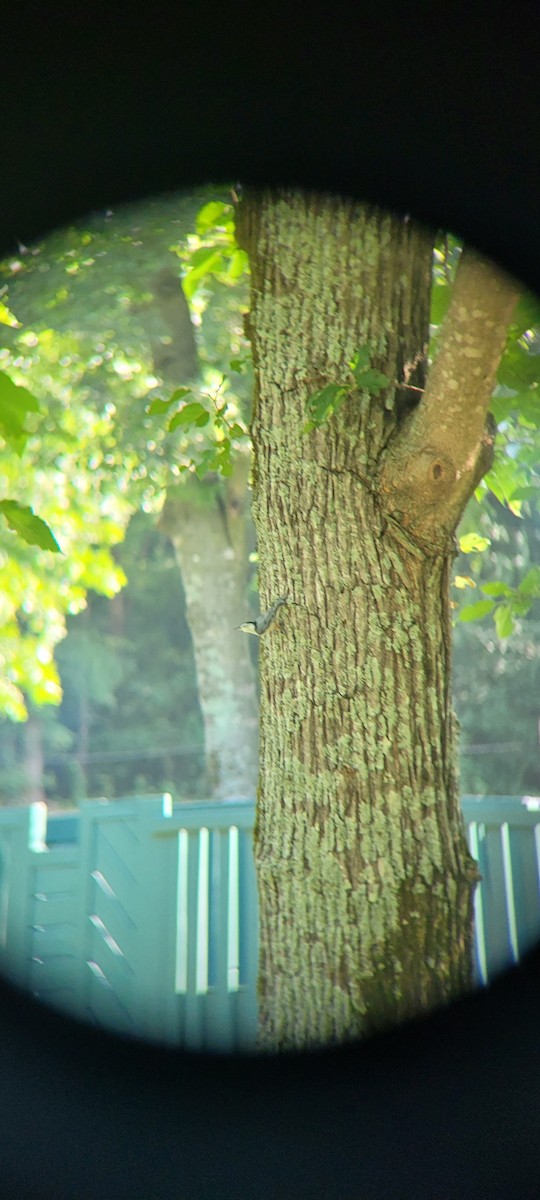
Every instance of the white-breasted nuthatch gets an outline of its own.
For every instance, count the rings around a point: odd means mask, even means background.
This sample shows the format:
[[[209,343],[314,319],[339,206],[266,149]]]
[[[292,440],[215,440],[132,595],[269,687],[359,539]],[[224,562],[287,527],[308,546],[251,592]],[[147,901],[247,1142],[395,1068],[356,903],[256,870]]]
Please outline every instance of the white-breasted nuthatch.
[[[277,599],[264,614],[259,615],[256,620],[244,622],[236,628],[246,633],[252,634],[256,636],[260,636],[266,632],[274,619],[279,608],[288,602],[290,596],[286,596]]]

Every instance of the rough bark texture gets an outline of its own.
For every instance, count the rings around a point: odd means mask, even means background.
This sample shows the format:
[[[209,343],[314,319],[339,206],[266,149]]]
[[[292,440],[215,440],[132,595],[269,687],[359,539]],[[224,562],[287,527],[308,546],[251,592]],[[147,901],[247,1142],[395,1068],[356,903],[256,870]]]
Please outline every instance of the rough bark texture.
[[[237,215],[238,238],[251,257],[251,310],[245,324],[252,343],[256,380],[252,432],[254,452],[254,511],[260,559],[261,608],[288,592],[292,603],[282,608],[261,646],[260,772],[255,840],[260,904],[260,1045],[270,1049],[296,1048],[370,1033],[446,1001],[472,984],[472,902],[477,870],[467,850],[460,807],[450,683],[449,573],[457,508],[451,486],[419,504],[415,461],[421,447],[412,443],[409,477],[398,496],[401,466],[394,468],[419,409],[413,401],[425,383],[432,245],[429,237],[406,221],[338,199],[283,193],[245,198]],[[394,382],[377,396],[351,391],[344,405],[321,430],[303,435],[306,403],[315,389],[347,377],[347,363],[357,349],[369,345],[373,364]],[[469,450],[477,456],[467,479],[469,494],[478,479],[478,447],[484,420],[478,420]],[[446,456],[453,444],[443,402],[444,374],[438,404]],[[432,481],[440,480],[433,464],[443,454],[434,420],[430,428]],[[480,386],[492,394],[485,370]]]
[[[245,457],[237,462],[234,475],[226,484],[218,481],[201,483],[196,478],[169,492],[160,525],[172,541],[185,590],[188,620],[193,641],[200,703],[205,732],[206,784],[208,795],[217,799],[251,797],[255,793],[258,765],[258,702],[254,672],[245,636],[233,631],[245,615],[246,601],[247,556],[246,543],[250,518],[247,487],[249,463]],[[165,266],[150,279],[154,301],[148,316],[148,330],[156,372],[171,390],[196,378],[198,366],[194,334],[188,307],[176,272]]]

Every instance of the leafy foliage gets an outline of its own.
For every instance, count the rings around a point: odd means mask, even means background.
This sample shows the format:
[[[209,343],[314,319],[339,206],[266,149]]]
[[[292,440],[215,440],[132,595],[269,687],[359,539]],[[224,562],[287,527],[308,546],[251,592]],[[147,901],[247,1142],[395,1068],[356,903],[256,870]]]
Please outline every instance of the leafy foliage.
[[[23,452],[31,430],[25,425],[27,414],[40,412],[40,407],[35,397],[25,387],[17,387],[6,373],[0,371],[0,435],[10,449],[20,456]],[[0,510],[3,514],[9,527],[26,542],[54,552],[60,552],[60,548],[49,528],[42,518],[36,516],[30,506],[22,506],[16,500],[4,499],[0,501]],[[3,323],[19,327],[20,323],[14,318]]]
[[[113,797],[139,792],[170,790],[176,798],[196,795],[202,784],[204,759],[202,719],[197,696],[197,681],[190,634],[186,619],[182,581],[170,543],[156,528],[151,514],[138,513],[131,519],[124,542],[115,552],[128,580],[124,591],[111,602],[93,594],[86,612],[69,620],[69,631],[57,654],[63,691],[63,702],[55,714],[55,728],[67,732],[68,746],[56,747],[51,736],[51,725],[46,732],[46,756],[49,766],[48,792],[51,798],[72,798],[74,776],[78,779],[79,796],[104,794]]]
[[[206,371],[207,389],[179,388],[167,400],[154,400],[147,410],[150,415],[167,412],[175,401],[181,401],[180,407],[170,416],[166,428],[169,434],[181,429],[186,434],[193,432],[194,437],[184,439],[179,448],[182,456],[178,466],[179,473],[192,471],[200,478],[212,471],[226,478],[232,474],[232,454],[246,449],[248,431],[242,415],[242,393],[249,405],[250,392],[232,386],[231,377],[215,370]],[[174,247],[183,268],[182,289],[192,308],[194,319],[200,323],[211,312],[213,299],[223,288],[233,289],[227,302],[230,329],[230,313],[236,311],[238,321],[241,316],[242,290],[239,286],[248,273],[248,257],[237,245],[234,233],[234,210],[231,202],[213,200],[203,205],[196,217],[195,230]],[[238,325],[235,332],[237,350],[242,352],[230,358],[230,349],[235,343],[230,339],[227,355],[229,372],[246,376],[246,384],[251,382],[251,361],[248,345]],[[197,436],[197,431],[206,427],[206,437]]]
[[[63,698],[57,708],[39,710],[45,765],[45,796],[50,804],[75,803],[90,795],[116,796],[170,790],[176,799],[203,794],[204,740],[191,638],[186,619],[182,581],[169,541],[156,529],[152,514],[138,513],[130,521],[124,542],[114,551],[128,582],[122,592],[109,600],[91,591],[84,611],[67,618],[67,635],[55,650]],[[0,803],[19,802],[24,790],[24,727],[0,719]]]
[[[88,587],[112,596],[125,582],[123,572],[111,556],[110,547],[121,540],[132,510],[159,511],[167,482],[189,468],[193,457],[200,453],[200,473],[211,468],[229,474],[231,442],[248,441],[240,409],[243,395],[249,403],[250,371],[240,327],[240,298],[225,311],[215,300],[214,288],[222,289],[219,272],[200,288],[195,309],[196,326],[205,330],[200,346],[201,376],[209,386],[205,397],[197,397],[181,380],[170,399],[160,396],[160,379],[154,374],[153,347],[171,339],[155,304],[156,270],[163,263],[175,266],[203,194],[147,203],[116,215],[108,211],[91,217],[83,225],[56,233],[44,243],[0,263],[1,290],[9,318],[0,355],[0,431],[10,443],[3,457],[0,492],[3,496],[0,550],[6,580],[0,608],[0,653],[3,665],[0,706],[13,719],[25,719],[27,699],[35,704],[58,703],[62,694],[52,651],[66,631],[65,617],[83,609]],[[222,364],[224,351],[233,361],[239,388],[224,382],[215,364]],[[222,251],[222,274],[232,284],[238,278],[239,260]],[[62,545],[62,565],[45,565],[43,551]],[[18,540],[23,536],[37,544],[32,557]],[[171,429],[155,424],[158,413],[167,412]],[[154,398],[147,413],[149,392]]]

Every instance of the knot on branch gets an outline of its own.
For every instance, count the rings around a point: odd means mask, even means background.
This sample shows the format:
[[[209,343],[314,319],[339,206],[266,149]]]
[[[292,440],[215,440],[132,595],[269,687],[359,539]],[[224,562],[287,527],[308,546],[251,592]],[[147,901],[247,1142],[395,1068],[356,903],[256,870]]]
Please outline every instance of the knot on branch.
[[[446,492],[454,483],[456,479],[456,472],[454,464],[445,456],[439,453],[432,457],[431,451],[427,451],[430,460],[427,471],[427,483],[431,490],[435,487],[434,497],[438,499],[442,491]]]

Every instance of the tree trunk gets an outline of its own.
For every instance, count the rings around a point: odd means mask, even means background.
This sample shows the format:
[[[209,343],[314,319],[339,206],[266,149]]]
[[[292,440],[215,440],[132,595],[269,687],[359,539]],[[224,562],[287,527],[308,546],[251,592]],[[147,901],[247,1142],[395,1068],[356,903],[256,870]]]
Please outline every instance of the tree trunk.
[[[201,483],[195,478],[169,491],[160,524],[172,541],[186,594],[187,616],[193,641],[201,710],[205,729],[206,785],[210,796],[217,799],[252,797],[255,793],[258,764],[258,702],[254,673],[245,636],[233,630],[245,616],[247,571],[247,539],[250,520],[247,488],[249,464],[245,457],[237,462],[233,476],[227,482]],[[148,314],[148,330],[156,372],[171,390],[196,378],[198,367],[195,340],[188,307],[176,272],[165,266],[150,279],[155,302]]]
[[[23,767],[26,778],[26,784],[22,802],[26,805],[39,801],[45,801],[44,785],[44,760],[42,724],[39,714],[33,711],[28,704],[28,717],[23,726]]]
[[[187,616],[193,640],[200,704],[204,723],[208,795],[218,799],[250,798],[255,794],[258,766],[258,703],[254,672],[249,652],[248,637],[234,629],[245,616],[247,571],[246,522],[248,460],[238,459],[233,474],[226,483],[190,479],[174,491],[169,489],[160,525],[171,539],[184,582]]]
[[[254,515],[258,538],[262,609],[280,595],[291,595],[261,643],[260,771],[255,842],[260,908],[260,1045],[271,1049],[298,1048],[371,1033],[447,1001],[472,985],[473,891],[478,875],[466,845],[456,770],[456,739],[450,688],[449,570],[454,552],[450,537],[428,546],[413,536],[395,503],[390,513],[378,478],[386,449],[411,420],[426,377],[432,244],[429,236],[406,220],[338,199],[283,193],[245,198],[239,205],[236,234],[251,261],[251,310],[245,325],[252,342],[256,384],[252,429],[254,457]],[[349,379],[346,401],[321,429],[303,433],[307,401],[317,389]],[[382,392],[355,391],[347,365],[356,351],[368,346],[372,365],[390,380]]]

